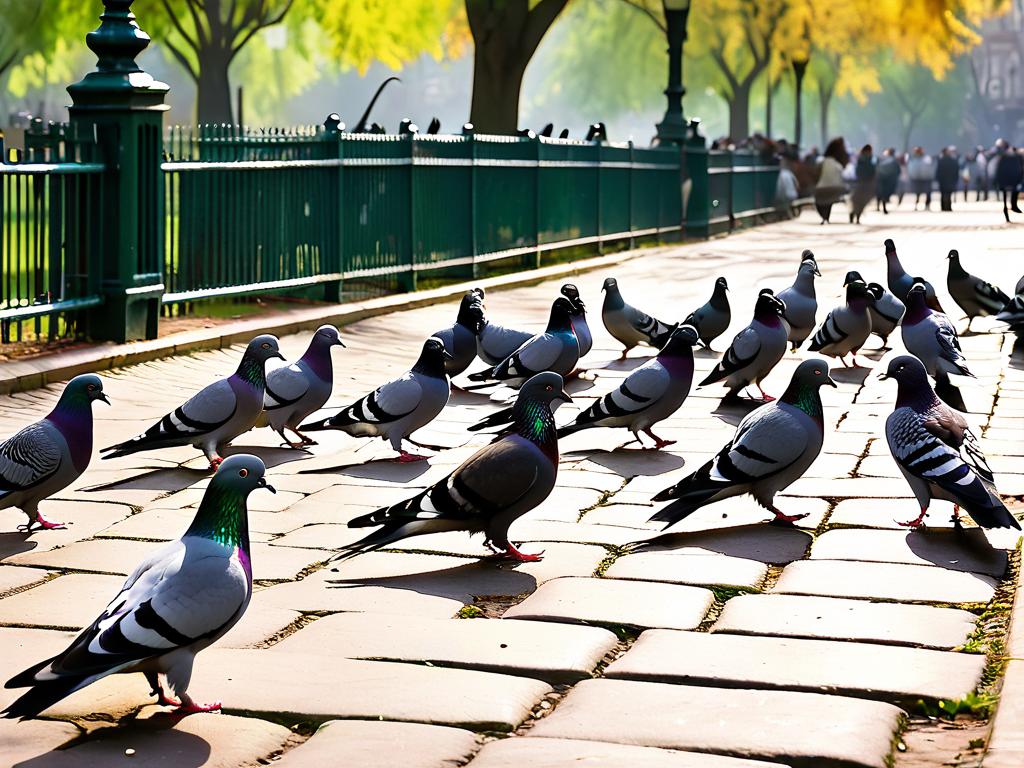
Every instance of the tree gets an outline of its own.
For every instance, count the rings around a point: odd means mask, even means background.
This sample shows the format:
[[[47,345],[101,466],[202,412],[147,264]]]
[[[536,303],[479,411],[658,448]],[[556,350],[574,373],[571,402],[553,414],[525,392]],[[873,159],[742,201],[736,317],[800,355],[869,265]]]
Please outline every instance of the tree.
[[[0,78],[19,61],[27,55],[40,47],[46,27],[39,24],[42,15],[43,5],[42,0],[0,0],[0,19],[4,19],[0,30]]]
[[[567,4],[566,0],[465,0],[466,15],[474,43],[474,70],[470,120],[479,132],[512,134],[518,127],[519,103],[523,77],[530,60],[544,36]]]

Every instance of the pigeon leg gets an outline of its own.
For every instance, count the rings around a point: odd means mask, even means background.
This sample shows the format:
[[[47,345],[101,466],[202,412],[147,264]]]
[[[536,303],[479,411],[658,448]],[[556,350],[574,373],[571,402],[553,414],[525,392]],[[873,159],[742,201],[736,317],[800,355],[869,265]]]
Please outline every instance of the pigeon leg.
[[[56,530],[65,529],[66,525],[62,522],[54,521],[50,521],[44,518],[36,509],[33,516],[30,515],[29,522],[20,526],[18,531],[29,532],[35,530],[37,525],[39,530]]]
[[[284,442],[284,445],[288,447],[293,449],[297,449],[303,447],[303,443],[301,442],[296,443],[291,441],[286,435],[283,428],[282,429],[276,430]],[[212,459],[211,461],[211,467],[212,465]]]
[[[669,445],[675,444],[676,440],[666,440],[655,435],[651,429],[646,429],[642,431],[653,439],[655,443],[654,449],[660,449]]]
[[[864,367],[859,364],[856,358],[856,354],[855,353],[851,355],[851,359],[852,363],[851,367],[856,369],[860,369]]]
[[[951,521],[956,529],[961,529],[962,525],[960,517],[960,508],[958,504],[954,504],[953,510],[953,514],[951,518]]]
[[[536,554],[529,554],[520,552],[510,541],[504,554],[504,558],[518,562],[534,562],[541,561],[544,551]]]
[[[928,507],[922,507],[920,515],[914,520],[906,522],[899,522],[898,524],[902,526],[916,529],[922,527],[924,524],[924,518],[928,511]]]
[[[215,702],[208,704],[197,704],[188,694],[183,692],[180,697],[182,701],[175,711],[176,714],[185,715],[206,712],[220,711],[222,707],[221,702]]]
[[[301,442],[298,447],[302,447],[312,445],[317,445],[319,443],[293,427],[287,427],[291,432],[300,438]]]
[[[756,384],[761,396],[762,401],[766,403],[775,401],[775,397],[771,396],[764,392],[763,388],[761,388],[760,384]]]
[[[845,355],[842,355],[838,357],[839,360],[842,364],[844,368],[845,368],[849,367],[845,360]]]
[[[810,513],[805,513],[797,515],[786,515],[773,505],[768,508],[775,516],[771,522],[784,523],[792,523],[807,517]]]
[[[215,455],[209,458],[209,469],[216,472],[223,460],[222,456]]]
[[[626,359],[629,351],[629,348],[623,350],[623,351],[618,359],[618,360],[622,361]]]
[[[409,463],[428,460],[430,457],[428,456],[411,453],[401,449],[399,456],[390,460],[400,463]]]
[[[152,689],[150,693],[152,695],[157,696],[158,700],[157,704],[161,706],[168,706],[181,707],[181,702],[168,696],[160,682],[157,672],[146,672],[145,676]]]

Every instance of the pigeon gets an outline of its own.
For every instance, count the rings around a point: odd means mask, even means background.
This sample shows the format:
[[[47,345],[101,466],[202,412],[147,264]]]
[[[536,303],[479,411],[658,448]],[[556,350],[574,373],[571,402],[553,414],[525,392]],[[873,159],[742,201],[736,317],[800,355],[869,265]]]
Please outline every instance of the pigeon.
[[[512,387],[518,386],[537,373],[551,371],[565,377],[575,368],[579,358],[579,346],[572,324],[573,305],[566,297],[558,297],[553,304],[546,330],[532,337],[522,345],[510,356],[493,368],[471,374],[470,380],[484,382],[500,382]]]
[[[928,306],[939,312],[943,312],[933,285],[922,278],[916,278],[909,275],[903,267],[897,255],[893,239],[885,239],[884,244],[887,261],[887,280],[889,290],[901,301],[905,304],[907,303],[907,295],[914,282],[922,282],[926,288],[926,295]]]
[[[575,284],[567,283],[561,287],[560,293],[568,299],[572,305],[571,316],[573,329],[576,335],[579,347],[579,356],[582,358],[590,352],[593,346],[593,337],[586,320],[585,305]]]
[[[1000,313],[996,317],[997,320],[1007,323],[1011,331],[1015,332],[1019,335],[1024,329],[1024,292],[1017,295],[1009,301]]]
[[[440,339],[450,356],[445,361],[445,369],[450,377],[454,377],[464,372],[472,363],[476,356],[478,333],[485,323],[483,308],[479,295],[475,290],[465,292],[462,299],[458,315],[454,324],[432,334],[432,337]]]
[[[1024,294],[1024,275],[1016,283],[1014,291],[1015,295],[1019,295]]]
[[[492,367],[498,365],[513,354],[517,349],[534,336],[531,332],[517,330],[505,327],[489,321],[485,315],[480,329],[477,334],[477,356]],[[478,303],[484,307],[485,292],[483,288],[477,287],[472,290],[478,295]]]
[[[955,374],[973,377],[966,363],[955,327],[946,315],[932,310],[925,302],[926,287],[917,282],[908,294],[907,310],[902,322],[901,331],[905,348],[922,362],[928,373],[936,379],[936,391],[943,400],[958,410],[966,410],[959,389],[949,381],[949,374]]]
[[[689,314],[683,323],[697,328],[700,343],[709,350],[711,342],[727,330],[731,322],[731,311],[727,295],[728,285],[725,277],[720,277],[716,279],[712,295],[708,302]]]
[[[895,379],[898,389],[894,412],[887,417],[885,433],[890,450],[920,505],[921,511],[919,517],[900,525],[917,528],[922,525],[933,498],[952,502],[954,506],[953,522],[959,527],[959,507],[963,508],[978,525],[984,528],[1022,528],[999,498],[992,472],[975,436],[962,416],[941,402],[930,385],[924,365],[915,357],[904,355],[893,359],[882,379]]]
[[[330,396],[333,387],[332,348],[336,346],[345,347],[337,328],[332,325],[323,325],[314,334],[306,351],[300,359],[293,364],[276,368],[267,373],[264,401],[264,418],[289,446],[296,448],[317,443],[297,430],[304,419],[324,406]],[[290,430],[301,439],[298,443],[291,442],[285,434],[284,429]]]
[[[846,368],[845,355],[851,354],[853,367],[860,367],[856,359],[856,354],[866,341],[871,332],[872,326],[869,308],[874,299],[863,281],[854,280],[846,284],[846,304],[831,310],[815,334],[809,347],[810,351],[837,358]]]
[[[672,415],[680,408],[690,392],[694,372],[693,345],[698,342],[698,332],[692,325],[682,325],[674,331],[656,356],[635,370],[614,390],[604,396],[578,415],[573,423],[559,428],[558,438],[594,427],[625,427],[635,436],[631,442],[641,443],[638,433],[643,432],[655,441],[655,448],[660,449],[676,442],[658,437],[651,429],[654,425]]]
[[[1010,297],[997,287],[965,271],[961,265],[958,250],[949,250],[948,261],[947,288],[954,301],[964,312],[969,320],[968,329],[975,318],[998,314],[1010,301]]]
[[[811,255],[800,263],[794,284],[778,292],[777,297],[787,305],[784,319],[789,327],[788,338],[793,351],[797,350],[811,334],[816,324],[817,303],[814,278],[821,275],[812,253],[806,249],[803,253]]]
[[[381,437],[389,442],[399,455],[396,460],[402,463],[424,460],[429,457],[406,452],[401,444],[415,431],[426,425],[439,415],[447,403],[450,395],[450,381],[444,367],[450,356],[440,338],[432,337],[425,341],[420,355],[412,369],[397,379],[384,384],[327,419],[309,422],[301,427],[306,431],[340,430],[355,437]]]
[[[868,312],[871,318],[871,332],[879,337],[882,341],[884,350],[888,350],[888,338],[899,324],[906,310],[905,304],[879,284],[880,283],[867,283],[867,288],[874,301],[868,305]],[[843,284],[848,284],[854,281],[864,281],[859,272],[855,271],[849,271]]]
[[[768,402],[774,398],[764,393],[759,383],[766,377],[785,354],[788,341],[788,330],[781,318],[787,307],[768,289],[762,289],[755,305],[754,316],[750,324],[735,336],[720,362],[700,384],[702,386],[722,381],[729,391],[725,399],[735,400],[739,391],[751,384],[757,385],[763,401]]]
[[[643,344],[660,349],[678,324],[668,325],[642,312],[624,301],[615,278],[607,278],[604,282],[602,289],[605,293],[602,309],[602,320],[609,334],[625,346],[620,358],[624,360],[628,352],[639,344]]]
[[[264,463],[254,455],[240,454],[226,458],[211,480],[192,523],[181,538],[159,549],[136,568],[102,613],[61,654],[36,664],[7,681],[6,688],[31,688],[2,713],[7,718],[32,718],[67,696],[110,674],[143,672],[160,704],[177,706],[178,715],[220,709],[220,704],[197,704],[187,693],[195,655],[224,635],[244,614],[252,593],[252,576],[246,499],[255,488],[274,489],[266,483]],[[164,690],[160,674],[179,701],[174,701]]]
[[[562,377],[551,371],[532,376],[520,389],[514,407],[514,429],[482,448],[442,480],[408,500],[350,520],[348,526],[354,528],[380,526],[377,530],[358,541],[343,548],[343,552],[331,559],[344,560],[411,536],[458,530],[486,534],[485,545],[508,559],[519,561],[538,561],[542,556],[522,553],[509,541],[508,530],[514,521],[543,502],[554,488],[559,460],[558,445],[553,409],[556,403],[573,401],[564,391]]]
[[[216,469],[222,461],[221,449],[232,440],[255,426],[262,412],[265,393],[265,362],[271,358],[284,359],[279,350],[277,337],[271,335],[259,335],[249,342],[238,368],[233,375],[210,384],[172,412],[164,416],[144,433],[127,441],[102,449],[104,460],[129,455],[137,452],[184,445],[192,445],[201,450],[209,461],[211,469]]]
[[[800,259],[800,264],[807,260],[813,261],[816,269],[818,268],[816,257],[810,249],[806,249],[801,252]],[[821,276],[819,271],[816,276]]]
[[[44,530],[64,528],[63,523],[47,520],[38,510],[39,503],[73,483],[87,468],[92,457],[93,423],[91,405],[96,399],[110,404],[99,377],[92,374],[83,374],[72,379],[66,386],[53,410],[43,419],[24,428],[0,444],[0,509],[15,507],[21,509],[29,519],[21,528],[27,532],[37,526]]]
[[[774,504],[774,496],[801,477],[821,452],[824,433],[823,408],[819,391],[822,385],[837,386],[829,375],[828,365],[821,359],[808,359],[798,366],[781,400],[751,411],[738,425],[733,439],[713,458],[692,474],[654,496],[653,501],[675,500],[651,517],[650,521],[665,522],[667,528],[709,503],[748,493],[763,507],[775,515],[773,522],[793,522],[807,515],[785,515]]]

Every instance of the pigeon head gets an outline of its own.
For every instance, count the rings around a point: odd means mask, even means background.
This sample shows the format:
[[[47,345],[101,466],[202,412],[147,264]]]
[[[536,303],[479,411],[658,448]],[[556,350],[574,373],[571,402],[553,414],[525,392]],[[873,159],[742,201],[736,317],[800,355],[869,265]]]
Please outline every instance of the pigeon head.
[[[514,433],[536,445],[552,464],[556,465],[558,461],[557,433],[554,412],[560,404],[572,402],[572,398],[563,389],[564,382],[561,376],[552,372],[544,372],[535,375],[526,381],[520,389],[512,410],[512,418]]]
[[[894,242],[892,239],[885,239],[884,244],[885,252],[887,256],[896,254],[896,250]]]
[[[907,314],[905,320],[911,323],[919,322],[921,318],[930,314],[930,310],[927,305],[927,289],[924,283],[920,281],[916,281],[909,290],[906,298]]]
[[[603,283],[602,287],[602,291],[611,292],[618,290],[617,280],[614,278],[606,278]]]
[[[57,404],[57,409],[83,409],[88,410],[92,402],[99,400],[110,405],[110,400],[104,392],[102,380],[94,374],[83,374],[73,378],[66,386]]]
[[[880,300],[883,297],[885,290],[880,284],[876,283],[870,283],[867,287],[868,291],[876,302]]]
[[[476,334],[484,327],[485,323],[484,311],[480,295],[472,290],[465,293],[462,299],[456,322]]]
[[[477,295],[480,302],[484,301],[485,297],[485,288],[477,286],[472,289],[471,288],[471,292]]]
[[[560,293],[572,303],[573,307],[573,315],[579,315],[585,311],[585,305],[579,293],[578,289],[574,284],[566,283],[560,288]]]
[[[809,258],[802,261],[798,270],[798,275],[821,276],[820,271],[816,262],[813,258]]]
[[[802,263],[809,260],[815,263],[815,268],[817,268],[816,258],[813,252],[809,249],[804,249],[801,254],[800,259]],[[820,275],[820,271],[818,274]]]
[[[847,284],[846,289],[846,300],[848,305],[855,307],[865,307],[868,305],[873,304],[875,300],[867,285],[862,281],[854,281]]]
[[[756,319],[763,319],[771,317],[780,317],[785,313],[786,307],[785,302],[777,298],[770,289],[761,289],[755,306],[754,315]]]
[[[689,356],[692,360],[692,347],[699,342],[699,332],[695,326],[687,324],[681,324],[673,331],[659,352],[657,357],[668,356]]]
[[[573,306],[569,299],[560,296],[553,302],[546,331],[549,333],[572,331],[572,323],[571,318],[573,314]]]
[[[965,269],[961,265],[959,254],[957,250],[953,249],[949,251],[947,258],[949,262],[948,269],[948,275],[952,278],[966,278],[969,276]]]
[[[238,547],[246,556],[243,565],[248,569],[249,532],[246,501],[250,493],[257,488],[264,488],[276,492],[265,480],[266,468],[262,460],[250,454],[236,454],[225,459],[211,479],[195,517],[184,535],[206,538],[228,547]]]
[[[518,399],[525,399],[549,406],[553,412],[559,404],[572,402],[572,398],[564,390],[564,379],[558,374],[550,371],[537,374],[526,381],[519,391]]]
[[[446,377],[445,362],[454,358],[446,349],[442,340],[432,336],[424,342],[420,355],[412,369],[414,372],[437,378],[442,378]]]
[[[916,357],[909,355],[901,355],[891,360],[885,373],[878,376],[882,380],[895,380],[898,386],[896,406],[927,407],[933,404],[937,399],[928,377],[924,364]]]
[[[331,350],[336,346],[345,347],[339,332],[335,326],[328,324],[319,327],[313,336],[307,349],[300,360],[322,381],[333,381],[333,370],[331,358]]]
[[[829,367],[824,360],[812,358],[801,363],[794,372],[789,385],[780,400],[785,403],[795,406],[820,422],[823,420],[823,410],[819,393],[820,387],[826,385],[837,387],[836,382],[829,376]]]
[[[863,278],[859,272],[855,270],[848,271],[844,279],[844,288],[855,282],[863,283],[865,282]]]
[[[318,328],[313,337],[312,342],[322,347],[329,348],[335,346],[345,347],[338,330],[334,325],[326,324]]]
[[[284,359],[279,349],[278,339],[272,335],[266,334],[255,337],[248,345],[237,370],[236,375],[252,386],[261,388],[265,386],[265,362],[272,358]]]
[[[728,284],[726,278],[723,276],[717,278],[715,282],[715,291],[722,290],[728,290]]]

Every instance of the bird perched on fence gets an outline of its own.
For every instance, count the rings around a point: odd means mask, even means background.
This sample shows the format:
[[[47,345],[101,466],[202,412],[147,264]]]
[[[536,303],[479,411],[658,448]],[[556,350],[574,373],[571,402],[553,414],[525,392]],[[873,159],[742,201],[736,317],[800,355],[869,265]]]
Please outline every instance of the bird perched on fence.
[[[429,135],[435,135],[440,132],[441,124],[440,120],[436,116],[431,119],[426,132]]]
[[[997,315],[1010,301],[1010,297],[997,287],[979,277],[966,272],[961,264],[958,250],[949,250],[948,261],[947,288],[954,301],[964,312],[969,320],[968,329],[975,318],[981,316]]]
[[[652,430],[653,426],[672,415],[680,408],[690,392],[694,371],[693,346],[698,340],[697,330],[689,325],[683,325],[672,332],[668,340],[656,356],[630,373],[620,385],[579,414],[571,424],[559,428],[557,435],[561,438],[579,431],[595,427],[624,427],[633,433],[634,439],[629,442],[642,443],[638,433],[643,432],[656,442],[654,448],[659,449],[676,442],[658,437]]]
[[[303,420],[324,406],[331,394],[333,386],[333,371],[331,351],[336,346],[345,346],[336,327],[332,325],[323,325],[315,332],[305,353],[293,364],[276,368],[268,372],[264,402],[264,419],[282,438],[291,447],[296,448],[317,443],[297,430]],[[285,434],[285,428],[301,438],[299,443],[292,443]]]
[[[453,324],[433,333],[432,337],[440,339],[450,356],[445,361],[445,369],[450,377],[454,377],[465,371],[472,363],[476,356],[477,334],[485,323],[483,306],[476,291],[467,291],[462,298],[456,320]]]
[[[871,332],[872,326],[869,308],[875,299],[863,281],[854,279],[846,284],[846,301],[844,305],[831,310],[813,338],[808,350],[838,358],[846,368],[845,355],[852,354],[852,367],[860,367],[856,360],[856,354],[866,341]]]
[[[543,502],[555,485],[559,460],[558,445],[553,409],[559,402],[571,402],[571,397],[563,391],[563,377],[546,371],[531,377],[519,391],[513,409],[513,429],[478,451],[444,479],[408,500],[353,519],[347,524],[352,528],[380,526],[378,530],[348,546],[335,559],[347,559],[411,536],[457,530],[486,534],[485,545],[509,559],[520,561],[537,561],[541,556],[521,553],[509,540],[509,527],[518,518]]]
[[[874,301],[868,304],[868,312],[871,318],[871,332],[879,337],[883,344],[882,350],[888,349],[888,338],[902,320],[906,310],[906,305],[894,295],[878,283],[867,283],[867,288]],[[850,270],[846,275],[845,284],[855,281],[864,281],[859,272]]]
[[[548,122],[538,133],[537,136],[550,137],[553,135],[554,127],[553,123]]]
[[[593,338],[587,322],[585,305],[576,286],[570,283],[566,283],[560,288],[560,293],[568,299],[572,305],[571,315],[572,325],[578,341],[581,359],[591,351],[593,344]]]
[[[221,704],[198,705],[187,693],[195,655],[224,635],[243,616],[252,594],[252,574],[247,508],[247,496],[256,488],[274,489],[266,483],[264,463],[255,456],[240,454],[227,458],[210,482],[191,525],[179,539],[157,550],[137,567],[99,617],[78,636],[64,652],[31,667],[7,681],[5,688],[31,688],[2,712],[6,718],[32,718],[65,697],[110,674],[143,672],[161,704],[177,705],[179,715],[219,709]],[[160,674],[179,701],[174,701],[164,690]]]
[[[420,355],[412,369],[398,378],[382,385],[329,418],[303,424],[301,430],[308,431],[340,430],[354,437],[380,437],[388,441],[399,455],[396,460],[403,463],[428,459],[428,457],[408,452],[403,448],[402,441],[437,417],[446,405],[450,395],[450,381],[444,367],[450,355],[439,338],[431,337],[424,342]]]
[[[961,394],[956,386],[950,382],[949,375],[953,374],[974,377],[967,366],[967,361],[963,354],[955,327],[945,314],[933,311],[925,302],[925,286],[917,282],[908,294],[907,311],[902,322],[901,332],[904,345],[909,352],[920,360],[929,374],[936,379],[936,392],[946,403],[959,410],[966,410]]]
[[[526,342],[532,338],[535,334],[502,326],[489,320],[485,315],[480,329],[477,334],[476,343],[477,356],[486,363],[493,367],[501,363],[510,356]],[[478,293],[479,303],[483,304],[484,294],[482,289],[473,289]]]
[[[789,385],[779,401],[753,410],[739,423],[733,438],[717,455],[692,474],[654,496],[653,501],[674,500],[649,520],[667,523],[667,528],[705,505],[727,498],[748,493],[763,507],[775,514],[774,521],[793,522],[807,515],[785,515],[774,504],[774,496],[801,477],[821,452],[824,432],[823,409],[819,391],[822,385],[837,386],[829,375],[828,365],[821,359],[810,359],[801,363],[794,373]]]
[[[925,285],[927,305],[936,311],[943,312],[933,285],[922,278],[916,278],[909,275],[903,267],[896,252],[896,248],[892,239],[886,239],[884,243],[887,266],[887,280],[889,290],[901,301],[906,305],[908,292],[915,282],[920,282]]]
[[[953,521],[959,526],[959,507],[963,508],[978,525],[984,528],[1022,528],[1000,499],[994,483],[994,477],[977,440],[964,418],[941,402],[929,383],[924,365],[915,357],[904,355],[893,359],[881,379],[894,379],[898,386],[895,410],[887,417],[885,432],[890,451],[920,504],[921,512],[918,518],[900,525],[915,528],[922,525],[933,498],[954,503]]]
[[[0,444],[0,509],[15,507],[21,509],[29,519],[22,529],[29,532],[35,526],[45,530],[63,528],[63,523],[47,520],[38,510],[39,503],[76,481],[89,465],[92,455],[93,433],[92,403],[97,400],[110,404],[99,376],[84,374],[75,377],[66,385],[55,407],[45,418],[24,428]]]
[[[619,359],[625,359],[629,351],[640,344],[660,349],[678,324],[669,325],[654,318],[625,302],[620,292],[617,280],[613,278],[606,278],[601,289],[605,292],[602,308],[602,321],[608,332],[625,347]]]
[[[705,348],[710,349],[711,342],[727,330],[731,322],[731,310],[728,298],[728,284],[725,277],[718,277],[715,282],[712,294],[709,300],[703,305],[689,314],[683,323],[692,326],[698,331],[699,341]]]
[[[775,296],[770,289],[762,289],[755,305],[754,315],[750,324],[736,335],[720,361],[707,377],[699,384],[703,386],[721,381],[728,389],[726,400],[737,399],[739,391],[752,384],[757,386],[764,402],[775,399],[765,393],[760,384],[785,354],[788,341],[788,330],[781,318],[787,306]]]
[[[534,375],[544,371],[552,371],[566,377],[575,367],[579,359],[579,345],[572,324],[572,304],[566,297],[559,297],[553,302],[546,331],[532,337],[517,349],[513,354],[493,368],[472,374],[468,377],[473,381],[502,383],[515,388]]]
[[[216,469],[222,460],[220,453],[224,446],[255,426],[263,410],[265,391],[265,363],[272,358],[284,359],[279,350],[278,339],[272,335],[259,335],[249,342],[235,374],[210,384],[172,412],[164,416],[144,433],[127,441],[102,449],[104,460],[140,452],[175,446],[192,445],[201,450],[209,461],[211,469]]]
[[[787,305],[784,319],[789,327],[788,338],[793,351],[797,350],[814,330],[816,322],[817,303],[815,285],[815,277],[821,275],[812,251],[805,250],[803,259],[798,269],[797,275],[792,285],[778,292],[777,297]]]

